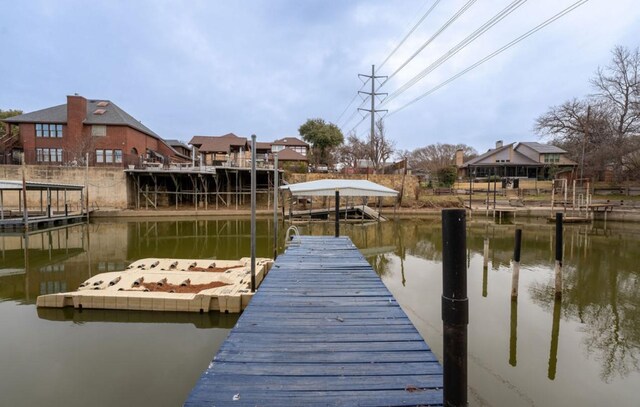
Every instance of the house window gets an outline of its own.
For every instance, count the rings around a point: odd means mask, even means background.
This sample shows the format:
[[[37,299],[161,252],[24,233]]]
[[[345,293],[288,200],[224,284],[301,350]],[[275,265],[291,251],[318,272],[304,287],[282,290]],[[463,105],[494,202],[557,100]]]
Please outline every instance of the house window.
[[[102,137],[106,136],[106,125],[92,125],[91,130],[91,135],[94,136],[98,137]]]
[[[62,124],[47,124],[37,123],[35,125],[36,137],[53,138],[61,138],[63,135],[63,128]]]
[[[123,154],[122,156],[122,150],[98,149],[100,150],[96,150],[96,163],[122,163]]]
[[[62,149],[48,148],[36,148],[36,162],[62,162],[62,156],[63,154]]]
[[[544,162],[547,163],[559,163],[560,159],[560,154],[545,154],[544,157]]]

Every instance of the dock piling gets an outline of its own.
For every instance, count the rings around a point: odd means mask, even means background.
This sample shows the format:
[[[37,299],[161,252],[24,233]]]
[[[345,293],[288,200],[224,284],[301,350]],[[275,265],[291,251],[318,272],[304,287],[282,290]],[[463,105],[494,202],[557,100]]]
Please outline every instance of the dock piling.
[[[256,286],[256,154],[255,150],[256,136],[254,133],[251,137],[251,210],[251,292],[255,292]]]
[[[444,209],[442,214],[443,264],[443,283],[442,306],[443,332],[443,368],[444,372],[443,381],[444,406],[467,406],[467,341],[468,307],[466,265],[466,221],[464,209]]]
[[[340,197],[339,190],[336,189],[335,194],[335,238],[339,237],[340,231],[339,220],[340,216]]]
[[[274,202],[274,250],[273,257],[274,261],[277,257],[278,245],[278,197],[279,183],[278,160],[278,155],[277,151],[274,155],[274,194],[273,198]]]
[[[555,230],[556,234],[555,255],[556,260],[555,263],[555,298],[559,300],[562,296],[562,285],[563,263],[562,265],[563,257],[563,214],[560,212],[556,212],[556,225]]]
[[[512,279],[511,300],[517,300],[518,295],[519,275],[520,265],[521,245],[522,233],[522,229],[516,229],[515,234],[515,240],[513,260],[512,271]]]

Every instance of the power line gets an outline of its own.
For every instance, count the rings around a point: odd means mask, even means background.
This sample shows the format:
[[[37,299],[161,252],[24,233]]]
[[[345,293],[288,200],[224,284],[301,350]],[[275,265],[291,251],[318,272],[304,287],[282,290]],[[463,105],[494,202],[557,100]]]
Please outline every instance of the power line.
[[[419,54],[444,31],[458,18],[476,2],[476,0],[469,0],[442,26],[419,48],[386,79],[380,86],[381,87],[383,86],[401,70],[415,58]]]
[[[390,113],[389,116],[395,114],[429,95],[482,64],[535,33],[550,24],[589,1],[590,0],[579,0],[543,22],[490,54],[453,76],[416,98]]]
[[[436,0],[432,6],[426,11],[420,19],[410,30],[385,59],[382,63],[377,66],[379,71],[385,64],[404,43],[424,20],[428,17],[435,7],[439,4],[441,0]]]
[[[528,0],[514,0],[514,1],[457,44],[448,51],[442,56],[391,94],[382,103],[382,105],[386,104],[410,88],[425,77],[428,74],[434,70],[467,46],[518,8]]]
[[[342,117],[353,103],[359,95],[359,91],[361,91],[366,85],[368,81],[365,81],[362,85],[358,90],[354,96],[349,103],[338,117],[335,122],[337,125],[338,123]]]

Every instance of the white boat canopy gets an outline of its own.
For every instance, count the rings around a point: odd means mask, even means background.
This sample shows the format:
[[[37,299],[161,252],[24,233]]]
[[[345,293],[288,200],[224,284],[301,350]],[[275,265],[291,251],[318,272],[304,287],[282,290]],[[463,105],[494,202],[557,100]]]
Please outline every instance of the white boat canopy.
[[[341,197],[349,196],[378,197],[393,197],[398,196],[399,192],[367,180],[328,179],[319,180],[281,186],[281,189],[289,190],[293,196],[334,196],[338,190]]]

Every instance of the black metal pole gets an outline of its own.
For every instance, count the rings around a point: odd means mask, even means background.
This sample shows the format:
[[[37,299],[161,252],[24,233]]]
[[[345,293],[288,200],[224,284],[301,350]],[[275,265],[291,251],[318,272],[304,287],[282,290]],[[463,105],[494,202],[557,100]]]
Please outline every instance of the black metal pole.
[[[443,380],[444,406],[467,406],[467,335],[468,313],[466,252],[466,221],[464,209],[444,209],[442,214],[443,264],[443,283],[442,306],[443,332],[443,361],[444,375]]]
[[[340,232],[339,221],[340,216],[339,215],[339,205],[340,199],[339,190],[336,190],[335,193],[335,237],[339,237]]]
[[[522,229],[516,229],[515,234],[515,240],[513,260],[512,271],[512,282],[511,297],[512,301],[517,300],[518,294],[519,276],[521,249]]]
[[[563,213],[557,211],[556,216],[556,233],[555,256],[556,260],[555,265],[555,298],[560,299],[562,295],[562,271],[563,263],[562,265],[563,257]]]
[[[520,262],[521,254],[521,247],[522,233],[522,229],[516,229],[515,234],[514,258],[514,261],[519,263]]]

